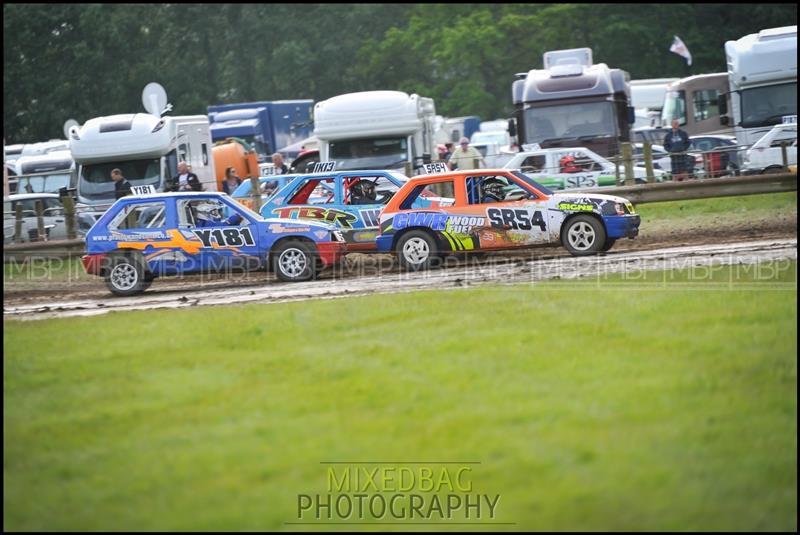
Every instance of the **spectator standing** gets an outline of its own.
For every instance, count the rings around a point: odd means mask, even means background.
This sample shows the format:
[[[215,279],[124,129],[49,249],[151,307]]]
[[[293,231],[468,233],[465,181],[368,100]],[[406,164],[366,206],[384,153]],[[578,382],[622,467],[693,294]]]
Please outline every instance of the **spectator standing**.
[[[272,161],[275,167],[275,174],[287,174],[289,171],[288,166],[284,162],[281,154],[276,152],[272,156]]]
[[[460,140],[460,146],[453,152],[448,161],[449,166],[453,170],[458,169],[462,170],[467,169],[474,169],[487,166],[480,152],[476,149],[470,146],[468,138],[462,137]]]
[[[222,184],[223,191],[229,195],[231,195],[238,186],[242,183],[242,179],[237,175],[235,169],[232,167],[228,167],[225,172],[225,179]]]
[[[174,177],[172,179],[171,191],[202,191],[202,186],[196,174],[191,172],[186,162],[182,161],[178,164],[178,174]]]
[[[686,152],[690,146],[690,142],[688,134],[683,130],[679,128],[679,119],[673,119],[671,124],[673,128],[665,136],[663,144],[664,148],[670,153],[671,158],[671,172],[674,180],[681,181],[687,179],[688,165],[688,158]]]
[[[115,199],[119,199],[132,193],[131,189],[131,185],[124,177],[120,169],[116,168],[111,171],[111,178],[114,183],[115,193]]]

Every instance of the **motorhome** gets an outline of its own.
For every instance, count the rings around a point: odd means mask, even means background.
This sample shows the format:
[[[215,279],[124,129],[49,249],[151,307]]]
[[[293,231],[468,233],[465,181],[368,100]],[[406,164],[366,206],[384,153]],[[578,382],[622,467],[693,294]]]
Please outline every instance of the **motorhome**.
[[[691,136],[703,134],[732,134],[734,130],[729,126],[727,116],[728,104],[727,100],[728,84],[728,73],[713,73],[707,74],[695,75],[675,81],[668,86],[662,110],[661,120],[665,128],[669,128],[673,119],[678,119],[681,128]]]
[[[9,179],[10,193],[58,193],[64,188],[76,188],[76,170],[70,150],[56,150],[41,154],[21,156],[14,161],[13,166],[16,175]]]
[[[728,68],[732,122],[738,142],[743,145],[752,145],[769,131],[774,125],[783,123],[797,115],[797,25],[768,29],[725,43],[725,51]]]
[[[470,138],[474,133],[480,129],[480,118],[477,116],[470,116],[447,118],[440,116],[436,116],[435,140],[437,144],[456,143],[463,137]]]
[[[314,114],[314,134],[319,140],[319,154],[321,162],[336,161],[336,170],[365,169],[384,169],[405,170],[408,163],[413,170],[421,170],[423,163],[431,162],[431,155],[435,154],[435,105],[432,99],[397,91],[369,91],[340,95],[316,104]]]
[[[622,143],[631,141],[631,127],[634,121],[634,110],[630,103],[629,74],[621,69],[609,68],[605,63],[593,64],[592,49],[581,48],[546,52],[543,59],[544,69],[535,69],[515,75],[519,78],[512,84],[512,100],[515,108],[514,117],[509,123],[509,133],[518,138],[517,145],[537,144],[542,148],[565,147],[586,147],[603,156],[611,156],[620,153]]]
[[[70,149],[77,166],[77,190],[79,201],[92,205],[110,205],[115,201],[114,184],[110,177],[111,170],[118,167],[126,179],[134,186],[147,185],[155,187],[157,191],[164,191],[169,185],[171,178],[177,175],[177,163],[184,160],[197,176],[206,191],[217,191],[217,186],[208,118],[204,115],[188,116],[160,116],[144,113],[107,116],[91,119],[80,127],[73,127],[70,131]]]
[[[678,80],[678,78],[660,78],[656,79],[650,79],[634,80],[630,81],[631,103],[635,111],[635,119],[634,128],[649,127],[657,127],[662,126],[661,113],[668,85]]]

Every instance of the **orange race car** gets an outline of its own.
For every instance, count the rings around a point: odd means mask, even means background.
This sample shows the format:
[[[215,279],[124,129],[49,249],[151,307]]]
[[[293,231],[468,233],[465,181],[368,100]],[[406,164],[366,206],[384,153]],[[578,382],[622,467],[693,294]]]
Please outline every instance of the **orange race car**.
[[[640,219],[630,201],[610,195],[581,193],[555,193],[518,171],[503,169],[479,169],[418,176],[410,180],[395,194],[380,215],[380,234],[376,241],[379,252],[396,252],[403,267],[414,270],[427,268],[441,253],[498,250],[560,242],[572,255],[581,256],[609,250],[618,238],[634,238],[638,233]],[[431,205],[430,199],[439,199]]]

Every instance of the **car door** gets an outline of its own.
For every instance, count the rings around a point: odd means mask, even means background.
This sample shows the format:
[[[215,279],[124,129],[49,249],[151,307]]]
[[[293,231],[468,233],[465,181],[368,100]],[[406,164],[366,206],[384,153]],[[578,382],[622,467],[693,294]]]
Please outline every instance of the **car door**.
[[[383,208],[393,194],[397,192],[402,184],[399,184],[383,173],[370,174],[366,173],[351,174],[343,173],[336,186],[341,188],[342,203],[339,208],[356,218],[350,223],[349,229],[339,225],[342,230],[348,244],[361,245],[374,245],[379,229],[379,216]],[[368,199],[359,196],[359,188],[365,185],[374,189],[375,193],[375,199]]]
[[[177,207],[179,226],[182,235],[194,241],[190,268],[194,270],[207,271],[253,270],[263,263],[259,253],[257,229],[245,211],[233,201],[219,197],[193,197],[178,200]]]
[[[547,210],[543,200],[508,175],[477,174],[467,176],[465,182],[466,198],[469,206],[468,215],[481,218],[480,229],[472,229],[481,249],[503,249],[528,246],[532,244],[549,242],[550,236]],[[486,183],[492,181],[499,181],[504,184],[500,198],[484,195]],[[474,221],[468,220],[455,223],[471,225]]]

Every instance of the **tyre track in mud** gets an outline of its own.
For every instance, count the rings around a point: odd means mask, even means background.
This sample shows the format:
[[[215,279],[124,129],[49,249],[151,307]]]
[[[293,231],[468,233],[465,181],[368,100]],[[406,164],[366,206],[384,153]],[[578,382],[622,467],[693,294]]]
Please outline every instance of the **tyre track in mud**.
[[[658,247],[647,250],[621,250],[601,255],[585,257],[572,257],[561,251],[557,254],[540,254],[535,257],[507,255],[490,256],[479,262],[459,261],[445,267],[424,272],[408,273],[399,271],[394,263],[382,269],[377,267],[374,273],[356,274],[345,270],[330,272],[319,280],[302,283],[277,283],[272,275],[261,274],[260,280],[253,279],[246,284],[231,285],[222,280],[206,285],[179,288],[167,287],[159,290],[157,281],[146,293],[134,297],[122,298],[106,295],[57,299],[52,295],[30,303],[15,303],[4,300],[4,319],[42,319],[96,315],[110,312],[249,303],[270,303],[435,289],[451,289],[490,284],[501,285],[583,277],[597,277],[610,273],[623,273],[732,264],[750,264],[781,260],[797,260],[797,241],[794,237],[723,244],[697,244],[675,247]]]

